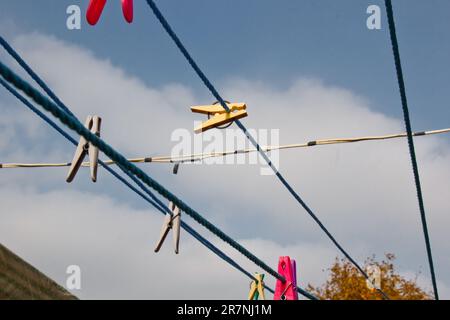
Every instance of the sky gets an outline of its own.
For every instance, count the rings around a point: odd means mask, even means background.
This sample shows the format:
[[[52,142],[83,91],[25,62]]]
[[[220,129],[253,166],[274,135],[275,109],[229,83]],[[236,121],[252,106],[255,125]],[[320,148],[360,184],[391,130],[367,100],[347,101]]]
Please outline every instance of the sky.
[[[404,131],[399,94],[384,11],[381,30],[366,29],[367,7],[375,3],[383,9],[383,1],[249,1],[167,1],[156,2],[190,51],[225,99],[247,102],[249,116],[242,121],[252,129],[280,129],[280,143],[295,143],[321,138],[395,133]],[[174,256],[169,239],[159,254],[152,253],[163,218],[101,169],[97,184],[90,183],[87,170],[82,170],[72,184],[65,183],[66,169],[0,170],[0,198],[1,208],[0,241],[64,286],[67,265],[78,264],[82,271],[82,289],[72,292],[83,299],[246,298],[249,280],[183,233],[180,255]],[[66,30],[66,6],[79,3],[84,14],[87,1],[2,1],[0,15],[0,31],[82,121],[89,113],[102,115],[102,138],[129,157],[169,154],[174,144],[170,137],[177,128],[191,129],[198,116],[190,113],[189,106],[214,102],[143,1],[135,1],[135,21],[130,26],[124,22],[118,1],[109,1],[99,25],[91,28],[83,18],[81,30]],[[396,253],[399,272],[431,290],[427,261],[406,140],[397,140],[286,151],[280,154],[280,170],[342,244],[360,263],[373,254]],[[148,173],[275,269],[280,255],[296,257],[300,285],[323,283],[338,251],[273,176],[262,176],[258,165],[184,165],[176,177],[169,166],[158,164],[140,165]],[[393,0],[413,128],[417,131],[449,127],[448,88],[450,69],[449,21],[450,3],[444,0],[427,1]],[[449,137],[445,135],[415,139],[440,293],[443,298],[450,298],[450,276],[444,272],[450,268],[448,232],[450,204]],[[0,162],[69,162],[75,149],[4,91],[0,89]],[[183,214],[183,218],[252,272],[260,270]],[[18,71],[17,66],[1,51],[0,59]]]

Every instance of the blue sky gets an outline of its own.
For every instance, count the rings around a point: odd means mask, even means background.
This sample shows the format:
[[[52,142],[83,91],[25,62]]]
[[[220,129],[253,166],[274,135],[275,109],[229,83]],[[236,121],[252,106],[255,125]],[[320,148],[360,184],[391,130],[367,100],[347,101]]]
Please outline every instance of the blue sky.
[[[366,27],[366,8],[371,4],[377,4],[383,9],[383,1],[366,1],[356,0],[288,1],[253,0],[209,1],[205,0],[183,1],[159,1],[160,7],[200,64],[215,83],[221,83],[224,79],[243,76],[249,79],[262,80],[280,86],[288,84],[299,75],[317,77],[329,83],[352,89],[373,101],[382,111],[395,116],[401,116],[401,112],[386,21],[383,14],[382,30],[369,31]],[[95,52],[98,57],[108,59],[154,87],[173,82],[186,84],[200,92],[205,90],[153,16],[145,1],[136,1],[135,22],[129,26],[122,20],[120,4],[109,3],[99,24],[95,27],[89,27],[83,19],[82,31],[68,31],[65,27],[65,10],[69,4],[79,4],[84,10],[88,1],[41,1],[38,7],[33,0],[3,1],[1,17],[11,19],[23,30],[37,30],[84,46]],[[427,129],[445,126],[450,113],[448,106],[449,94],[447,86],[450,79],[450,43],[448,39],[450,2],[443,0],[437,0],[427,3],[420,1],[396,0],[394,3],[401,51],[413,123],[417,129]]]
[[[345,0],[299,1],[217,1],[197,0],[187,1],[159,0],[158,4],[191,53],[225,98],[247,101],[250,115],[243,121],[248,127],[258,129],[280,129],[280,143],[296,143],[318,138],[396,133],[403,131],[401,107],[391,48],[382,1]],[[8,210],[1,210],[0,241],[64,286],[66,266],[74,263],[82,266],[86,280],[82,291],[73,293],[83,298],[212,298],[206,295],[214,282],[213,298],[246,298],[248,282],[187,236],[182,235],[182,254],[175,258],[168,243],[157,256],[151,251],[163,220],[145,204],[100,170],[98,184],[89,182],[87,170],[81,171],[72,185],[65,184],[66,169],[0,170],[0,202]],[[212,102],[212,98],[163,30],[144,1],[135,0],[135,21],[130,26],[123,20],[119,1],[109,1],[101,20],[94,28],[83,20],[80,32],[66,30],[66,7],[71,4],[81,4],[83,15],[88,1],[19,0],[1,2],[0,31],[59,95],[81,120],[89,113],[103,116],[102,137],[124,154],[131,157],[167,154],[173,146],[170,136],[177,127],[190,130],[198,116],[190,114],[187,106]],[[423,287],[431,288],[407,145],[405,139],[386,142],[333,146],[281,153],[280,170],[346,248],[361,262],[370,254],[397,253],[399,272],[409,277],[417,276]],[[183,166],[178,176],[171,175],[171,167],[154,164],[141,167],[232,236],[274,267],[279,255],[290,255],[298,259],[300,285],[324,282],[325,270],[339,253],[273,176],[260,176],[258,166]],[[423,1],[394,0],[394,7],[413,126],[415,130],[448,128],[450,64],[449,20],[450,4],[447,0]],[[450,203],[450,145],[447,135],[415,139],[440,288],[444,297],[450,298],[450,277],[446,271],[450,268],[448,232]],[[0,89],[0,162],[47,162],[70,161],[75,149]],[[366,9],[371,3],[382,7],[382,30],[368,30]],[[200,232],[216,243],[251,271],[254,267],[200,228]],[[161,269],[171,273],[170,279],[160,276]]]

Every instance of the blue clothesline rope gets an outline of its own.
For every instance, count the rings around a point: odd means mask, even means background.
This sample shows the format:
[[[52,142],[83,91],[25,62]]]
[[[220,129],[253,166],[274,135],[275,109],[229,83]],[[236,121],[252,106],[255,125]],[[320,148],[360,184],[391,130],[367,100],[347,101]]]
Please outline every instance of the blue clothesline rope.
[[[140,196],[163,214],[170,213],[169,208],[163,204],[160,200],[133,175],[119,166],[119,168],[143,190],[149,196],[147,196],[133,186],[110,167],[105,165],[103,161],[99,160],[99,164],[126,186]],[[1,35],[0,37],[0,44],[48,95],[59,107],[71,115],[74,115],[39,76],[33,70],[9,44]],[[181,227],[218,256],[251,279],[256,280],[253,275],[240,266],[240,265],[215,246],[186,223],[182,220]],[[69,141],[76,146],[77,142],[54,122],[34,106],[22,96],[16,90],[0,79],[0,83],[20,101]],[[274,293],[274,290],[269,287],[265,287],[269,292]]]
[[[385,0],[385,4],[387,13],[390,35],[396,71],[404,118],[404,121],[407,133],[407,138],[414,178],[422,226],[425,242],[432,282],[435,299],[439,301],[439,297],[431,247],[424,204],[419,172],[415,150],[411,121],[410,120],[409,111],[404,78],[402,68],[399,48],[392,5],[391,0]]]
[[[370,280],[369,276],[364,270],[350,255],[340,244],[312,210],[288,182],[274,165],[264,150],[250,133],[240,120],[236,120],[235,122],[273,171],[283,185],[294,198],[306,211],[313,219],[332,242],[338,249],[359,271],[366,279]],[[222,106],[225,110],[230,111],[230,110],[225,101],[218,92],[212,83],[198,65],[181,41],[167,20],[161,12],[156,4],[153,0],[147,0],[147,3],[156,17],[182,54],[199,77],[215,98]],[[381,289],[374,286],[379,293],[386,299],[390,299],[388,297]]]
[[[0,61],[0,73],[4,79],[23,92],[35,102],[46,110],[50,112],[64,124],[82,136],[98,148],[121,167],[134,175],[165,198],[171,201],[184,212],[189,215],[200,224],[237,250],[262,269],[281,281],[286,281],[283,277],[233,239],[227,235],[185,203],[135,165],[131,163],[124,157],[101,139],[84,127],[82,123],[77,119],[58,107],[58,106],[43,95],[2,63]],[[318,298],[301,288],[297,287],[298,291],[307,298],[314,299]]]
[[[16,61],[48,95],[59,107],[71,115],[75,116],[70,110],[57,96],[49,87],[33,70],[21,57],[4,38],[0,35],[0,43],[3,47]],[[143,190],[150,198],[146,196],[134,187],[111,168],[103,163],[100,159],[99,162],[106,170],[149,203],[161,212],[165,214],[170,212],[168,208],[147,188],[133,175],[119,165],[119,168]],[[202,236],[186,223],[182,221],[181,225],[186,231],[225,261],[249,277],[253,280],[256,280],[253,275],[245,270],[241,266]],[[3,86],[28,107],[51,126],[72,143],[76,145],[78,143],[50,119],[36,108],[18,93],[16,90],[0,79]],[[274,293],[273,289],[266,287],[270,293]]]
[[[151,197],[151,199],[133,186],[110,167],[106,165],[99,159],[99,162],[104,168],[121,182],[163,214],[169,213],[169,208],[162,203],[155,195],[138,180],[132,175],[128,175],[132,180],[138,184],[141,189]],[[206,247],[222,259],[251,279],[256,280],[252,274],[243,268],[237,263],[191,227],[183,221],[181,223],[181,227]],[[78,145],[75,139],[74,139],[43,113],[35,107],[19,93],[2,79],[0,77],[0,84],[4,87],[14,96],[32,111],[74,145]],[[265,287],[269,292],[274,293],[274,290],[266,286]]]

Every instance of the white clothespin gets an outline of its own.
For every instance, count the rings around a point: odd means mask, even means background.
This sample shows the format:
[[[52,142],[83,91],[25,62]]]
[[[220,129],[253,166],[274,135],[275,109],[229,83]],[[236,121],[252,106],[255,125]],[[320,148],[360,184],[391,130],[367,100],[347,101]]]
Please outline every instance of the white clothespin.
[[[97,182],[97,178],[98,158],[99,152],[98,148],[93,145],[89,142],[83,137],[81,137],[78,145],[72,162],[69,171],[66,181],[68,182],[72,182],[79,169],[82,164],[84,159],[87,154],[89,155],[90,163],[90,168],[91,178],[93,182]],[[98,136],[100,136],[101,118],[97,116],[88,116],[85,123],[85,127],[89,129],[93,133]]]
[[[179,252],[180,228],[181,222],[181,213],[180,209],[171,202],[170,201],[169,206],[171,213],[167,213],[162,227],[159,241],[158,241],[154,251],[158,253],[160,249],[170,230],[173,229],[173,236],[175,252],[177,255]]]

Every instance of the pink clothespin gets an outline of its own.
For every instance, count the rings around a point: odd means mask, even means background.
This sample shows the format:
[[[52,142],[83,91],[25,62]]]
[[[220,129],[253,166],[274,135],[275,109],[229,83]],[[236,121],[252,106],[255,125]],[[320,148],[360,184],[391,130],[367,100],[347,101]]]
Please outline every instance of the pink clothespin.
[[[90,25],[96,25],[99,20],[105,6],[107,0],[90,0],[86,16],[87,20]],[[133,20],[133,0],[121,0],[122,4],[122,9],[125,20],[130,24]]]
[[[279,257],[278,273],[285,278],[286,282],[284,283],[279,280],[277,280],[275,289],[274,300],[298,300],[297,283],[296,268],[296,264],[295,260],[291,260],[289,256]]]

